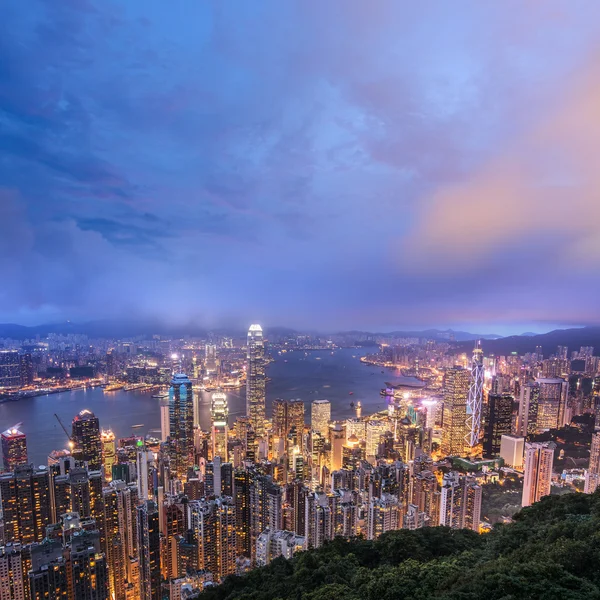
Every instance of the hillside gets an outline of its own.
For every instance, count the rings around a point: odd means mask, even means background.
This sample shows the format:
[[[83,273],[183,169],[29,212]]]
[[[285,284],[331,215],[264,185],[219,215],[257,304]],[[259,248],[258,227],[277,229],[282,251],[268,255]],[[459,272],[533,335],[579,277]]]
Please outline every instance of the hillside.
[[[372,542],[359,539],[350,542],[338,539],[319,549],[302,553],[291,560],[277,559],[267,567],[253,571],[243,577],[230,577],[223,584],[200,595],[203,600],[271,600],[280,599],[309,600],[424,600],[433,598],[447,600],[515,600],[520,599],[551,600],[600,599],[600,495],[569,494],[547,497],[534,506],[522,510],[511,525],[497,526],[493,532],[481,536],[466,530],[455,531],[440,527],[411,531],[403,530],[391,532]]]
[[[582,346],[592,346],[600,350],[600,327],[596,326],[554,330],[544,334],[529,336],[525,335],[513,336],[492,340],[482,340],[482,347],[485,354],[506,355],[515,352],[522,354],[535,351],[538,346],[542,346],[542,352],[546,358],[555,353],[559,345],[568,347],[570,351],[577,350]],[[471,352],[473,345],[469,342],[460,342],[456,347],[459,352]]]

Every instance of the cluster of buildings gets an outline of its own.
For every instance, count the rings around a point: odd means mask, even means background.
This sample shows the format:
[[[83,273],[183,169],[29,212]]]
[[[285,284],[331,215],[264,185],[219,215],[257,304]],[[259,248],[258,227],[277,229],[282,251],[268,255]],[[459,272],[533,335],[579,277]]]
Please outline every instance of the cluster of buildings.
[[[374,539],[391,530],[443,526],[481,531],[482,486],[500,466],[522,475],[524,507],[549,494],[553,476],[554,443],[531,441],[536,434],[569,423],[573,415],[596,410],[591,400],[569,387],[569,371],[563,374],[557,364],[569,368],[562,358],[551,357],[552,370],[541,356],[485,358],[479,343],[463,365],[429,365],[421,384],[385,389],[385,409],[373,415],[360,415],[341,421],[332,420],[330,401],[274,400],[269,419],[266,408],[266,347],[261,326],[251,325],[245,344],[246,413],[231,422],[225,389],[212,392],[210,429],[204,431],[198,422],[197,374],[187,375],[180,356],[173,357],[168,393],[160,402],[161,439],[131,436],[118,441],[90,410],[81,410],[72,420],[68,452],[52,453],[47,466],[35,468],[27,461],[27,438],[18,424],[1,434],[3,471],[0,475],[0,600],[70,598],[129,600],[196,597],[204,588],[281,556],[289,558],[301,549],[316,548],[338,536]],[[600,433],[596,433],[586,482],[586,492],[596,488],[600,478]],[[220,369],[215,352],[207,346],[203,369],[216,374]],[[586,355],[583,368],[598,368]]]

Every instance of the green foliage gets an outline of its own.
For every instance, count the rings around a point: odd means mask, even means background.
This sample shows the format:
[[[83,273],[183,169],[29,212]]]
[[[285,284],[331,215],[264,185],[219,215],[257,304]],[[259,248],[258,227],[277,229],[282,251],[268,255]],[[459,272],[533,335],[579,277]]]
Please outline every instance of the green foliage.
[[[600,599],[600,492],[590,496],[579,494],[547,497],[535,505],[522,510],[511,525],[497,525],[491,533],[482,536],[466,530],[452,530],[440,527],[409,531],[403,530],[386,533],[375,541],[337,539],[316,550],[300,553],[293,560],[276,559],[267,567],[255,570],[242,577],[229,577],[222,585],[206,591],[201,597],[205,600],[416,600],[438,599],[443,600],[514,600],[522,599],[553,600]]]

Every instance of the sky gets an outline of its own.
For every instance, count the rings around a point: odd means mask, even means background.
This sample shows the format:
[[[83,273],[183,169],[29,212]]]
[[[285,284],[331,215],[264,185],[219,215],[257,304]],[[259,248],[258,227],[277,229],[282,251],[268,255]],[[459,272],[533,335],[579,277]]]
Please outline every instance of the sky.
[[[595,1],[505,1],[299,0],[169,0],[32,0],[0,4],[0,322],[36,324],[61,320],[148,319],[219,326],[257,322],[295,327],[386,329],[449,327],[501,334],[600,323],[596,300],[600,291],[600,117],[600,4]]]

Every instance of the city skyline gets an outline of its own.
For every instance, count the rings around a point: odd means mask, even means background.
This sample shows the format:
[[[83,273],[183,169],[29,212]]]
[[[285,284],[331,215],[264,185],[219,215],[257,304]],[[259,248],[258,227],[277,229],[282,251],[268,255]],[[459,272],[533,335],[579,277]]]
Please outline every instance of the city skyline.
[[[0,259],[3,275],[0,322],[35,323],[135,315],[216,328],[221,323],[271,322],[296,327],[383,329],[440,326],[509,333],[599,322],[595,305],[600,258],[593,225],[597,220],[595,156],[599,149],[595,110],[600,80],[596,69],[599,6],[589,1],[566,8],[562,2],[481,4],[435,2],[426,8],[385,0],[370,6],[359,0],[323,2],[203,3],[119,2],[71,1],[54,6],[43,0],[7,4],[0,9],[3,69],[0,73],[3,163],[0,167]]]

